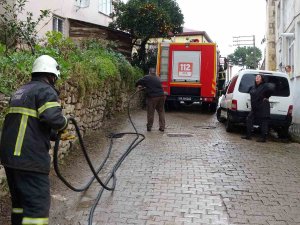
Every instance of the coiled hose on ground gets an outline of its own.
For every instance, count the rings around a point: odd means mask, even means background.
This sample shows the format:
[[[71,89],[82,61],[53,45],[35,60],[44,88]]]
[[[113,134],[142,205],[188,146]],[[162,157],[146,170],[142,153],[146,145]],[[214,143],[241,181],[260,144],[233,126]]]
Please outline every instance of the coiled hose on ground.
[[[118,169],[124,160],[133,149],[141,142],[145,139],[144,135],[138,132],[132,120],[130,113],[130,102],[133,97],[134,96],[143,89],[139,89],[139,90],[133,93],[129,98],[127,107],[127,111],[128,117],[133,128],[134,132],[115,133],[110,135],[110,143],[107,154],[100,166],[96,170],[93,166],[88,154],[82,137],[80,133],[80,130],[75,119],[73,118],[69,118],[69,121],[74,125],[81,149],[87,162],[89,167],[93,174],[89,181],[82,187],[75,187],[68,182],[62,175],[59,169],[58,162],[58,155],[60,139],[60,134],[55,143],[54,150],[54,156],[53,161],[54,165],[54,169],[56,173],[59,178],[67,187],[76,192],[82,192],[87,190],[96,178],[96,180],[101,186],[101,188],[90,211],[88,222],[89,225],[92,225],[93,218],[94,212],[99,202],[104,190],[114,191],[116,184],[116,176],[115,174]],[[131,143],[115,164],[110,172],[104,182],[100,178],[98,175],[101,170],[104,166],[106,162],[110,155],[112,148],[114,139],[124,135],[135,135],[136,137]],[[114,179],[111,187],[107,186],[111,179]]]

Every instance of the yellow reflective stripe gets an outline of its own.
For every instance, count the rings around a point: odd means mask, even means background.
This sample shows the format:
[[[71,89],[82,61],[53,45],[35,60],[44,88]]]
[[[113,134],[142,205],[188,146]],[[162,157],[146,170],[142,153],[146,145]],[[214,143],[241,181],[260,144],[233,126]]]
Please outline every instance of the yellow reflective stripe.
[[[18,214],[22,214],[23,212],[23,208],[13,208],[12,211],[12,213]]]
[[[21,154],[21,149],[23,144],[23,140],[24,138],[27,125],[28,117],[27,115],[22,115],[21,121],[18,134],[15,147],[14,154],[16,156],[20,156]]]
[[[22,224],[23,225],[43,225],[48,224],[49,220],[48,218],[37,218],[23,217]]]
[[[40,114],[44,112],[46,109],[54,107],[60,107],[60,104],[57,102],[48,102],[46,103],[38,109],[38,113]]]
[[[61,131],[65,129],[67,125],[68,121],[68,119],[64,116],[63,116],[65,120],[65,122],[64,126],[60,129],[57,131]]]
[[[33,117],[38,118],[38,114],[36,110],[31,109],[22,107],[10,107],[8,110],[8,114],[11,113],[18,113],[20,114],[29,116]]]

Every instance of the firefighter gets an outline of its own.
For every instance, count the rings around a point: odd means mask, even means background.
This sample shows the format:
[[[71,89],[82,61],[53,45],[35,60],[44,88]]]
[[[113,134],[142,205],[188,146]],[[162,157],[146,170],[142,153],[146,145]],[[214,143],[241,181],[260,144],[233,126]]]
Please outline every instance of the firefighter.
[[[32,78],[30,82],[20,87],[11,97],[7,114],[5,118],[0,146],[0,154],[1,162],[4,167],[11,196],[12,206],[11,220],[13,225],[18,225],[22,224],[31,225],[41,225],[48,224],[49,211],[50,207],[50,188],[49,181],[50,161],[51,161],[49,153],[51,135],[63,130],[67,127],[68,121],[66,117],[62,115],[62,109],[58,101],[58,92],[55,88],[54,85],[60,75],[59,67],[56,61],[51,57],[46,55],[42,55],[35,60],[32,70]]]
[[[165,110],[164,112],[165,97],[164,90],[163,90],[161,82],[159,78],[156,74],[155,67],[154,69],[153,67],[149,69],[149,75],[147,75],[140,79],[136,82],[136,87],[141,88],[146,88],[147,120],[147,131],[151,131],[153,124],[154,120],[154,116],[155,110],[158,112],[159,120],[159,131],[164,132],[165,128]]]

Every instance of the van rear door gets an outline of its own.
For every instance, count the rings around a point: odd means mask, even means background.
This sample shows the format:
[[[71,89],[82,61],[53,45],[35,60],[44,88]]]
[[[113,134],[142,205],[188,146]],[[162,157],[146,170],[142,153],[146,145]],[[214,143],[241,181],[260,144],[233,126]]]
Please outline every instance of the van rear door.
[[[292,99],[290,95],[291,95],[289,80],[285,77],[273,75],[271,75],[266,77],[266,82],[274,84],[275,88],[273,93],[269,100],[270,102],[271,110],[271,114],[280,115],[287,115],[289,107],[292,103],[291,100]]]
[[[280,115],[287,115],[289,107],[292,103],[291,97],[289,80],[284,76],[279,76],[275,74],[273,74],[267,73],[269,74],[264,74],[264,78],[266,83],[270,83],[274,85],[275,87],[274,92],[270,98],[269,98],[271,109],[271,114]],[[250,74],[244,74],[241,79],[241,81],[239,87],[239,92],[247,97],[241,99],[240,104],[240,108],[239,110],[247,111],[247,110],[251,109],[250,96],[249,94],[250,88],[254,85],[255,81],[255,77],[257,74],[248,73]]]

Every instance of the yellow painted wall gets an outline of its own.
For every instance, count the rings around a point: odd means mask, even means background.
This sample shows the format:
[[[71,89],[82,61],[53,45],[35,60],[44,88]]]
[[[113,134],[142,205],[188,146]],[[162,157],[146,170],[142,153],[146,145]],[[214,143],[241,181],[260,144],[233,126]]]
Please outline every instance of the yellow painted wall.
[[[191,39],[198,39],[199,41],[199,43],[208,43],[208,42],[203,35],[194,35],[190,36],[186,35],[188,36],[175,36],[169,39],[157,38],[150,39],[148,43],[161,43],[163,40],[167,42],[172,42],[181,43],[190,42]]]

